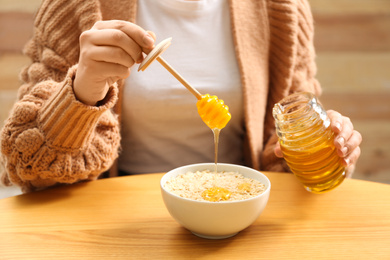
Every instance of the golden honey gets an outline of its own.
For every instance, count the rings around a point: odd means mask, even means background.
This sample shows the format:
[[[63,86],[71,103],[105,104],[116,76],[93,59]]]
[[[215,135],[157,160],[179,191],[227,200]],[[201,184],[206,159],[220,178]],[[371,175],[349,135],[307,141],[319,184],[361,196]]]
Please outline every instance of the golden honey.
[[[213,132],[214,137],[215,153],[215,172],[217,172],[218,150],[219,136],[221,129],[225,127],[231,118],[231,114],[229,113],[229,109],[227,105],[225,105],[223,100],[219,100],[217,96],[211,96],[208,94],[204,94],[206,95],[202,95],[201,99],[197,101],[198,112],[200,116],[203,121]]]
[[[249,183],[241,183],[241,184],[237,186],[239,187],[237,187],[241,194],[242,193],[250,193],[251,191],[251,184]]]
[[[201,118],[206,124],[210,129],[220,129],[224,128],[231,118],[231,114],[229,113],[229,109],[227,105],[225,105],[223,100],[219,100],[217,96],[211,96],[208,94],[204,94],[201,99],[197,101],[198,112]]]
[[[291,170],[308,191],[315,193],[322,193],[333,189],[342,183],[346,176],[345,168],[342,163],[342,159],[338,155],[334,143],[334,134],[330,127],[330,121],[325,111],[313,94],[305,92],[290,95],[275,105],[273,111],[276,129],[284,158]]]
[[[218,172],[218,166],[217,168],[218,162],[218,153],[219,137],[221,129],[215,128],[213,129],[212,130],[214,138],[214,154],[215,170],[213,171]]]
[[[205,200],[213,202],[224,201],[229,200],[229,199],[231,196],[231,192],[228,190],[224,188],[218,187],[212,187],[202,192],[202,196]]]

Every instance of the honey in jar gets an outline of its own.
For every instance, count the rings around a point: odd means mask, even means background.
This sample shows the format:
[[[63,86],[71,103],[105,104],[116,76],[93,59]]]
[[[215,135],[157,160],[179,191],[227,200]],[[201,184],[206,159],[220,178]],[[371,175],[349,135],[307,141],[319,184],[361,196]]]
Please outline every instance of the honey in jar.
[[[308,191],[315,193],[322,193],[333,189],[342,183],[345,178],[346,174],[345,168],[342,163],[342,159],[338,155],[334,143],[334,134],[330,126],[330,120],[325,111],[315,96],[312,93],[304,92],[293,94],[285,98],[275,105],[273,109],[273,114],[275,121],[276,130],[284,157],[290,169]]]

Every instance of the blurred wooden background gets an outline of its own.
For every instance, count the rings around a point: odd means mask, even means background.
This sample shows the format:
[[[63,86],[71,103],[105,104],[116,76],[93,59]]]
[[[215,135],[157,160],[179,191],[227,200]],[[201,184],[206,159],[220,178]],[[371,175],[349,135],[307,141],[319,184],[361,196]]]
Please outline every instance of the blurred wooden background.
[[[362,153],[353,178],[390,183],[390,0],[310,0],[316,27],[315,44],[317,52],[318,76],[324,90],[321,100],[326,109],[334,109],[350,117],[356,129],[363,134]],[[0,126],[2,125],[16,97],[16,92],[19,85],[18,76],[19,70],[29,62],[21,53],[21,49],[31,35],[34,13],[40,4],[40,0],[0,0]]]

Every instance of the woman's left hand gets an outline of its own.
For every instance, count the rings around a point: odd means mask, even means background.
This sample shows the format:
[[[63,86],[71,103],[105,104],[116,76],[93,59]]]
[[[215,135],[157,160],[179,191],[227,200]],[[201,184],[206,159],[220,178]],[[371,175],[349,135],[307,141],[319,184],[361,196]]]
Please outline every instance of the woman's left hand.
[[[338,155],[343,159],[343,163],[347,169],[347,176],[351,177],[355,167],[357,161],[360,156],[361,152],[360,145],[362,141],[362,136],[358,131],[354,130],[353,125],[350,118],[343,116],[339,113],[333,110],[328,110],[327,113],[331,121],[331,127],[335,134],[335,139],[334,143],[337,150]],[[282,158],[283,156],[280,146],[279,141],[275,148],[275,152],[276,156]]]
[[[333,110],[328,110],[327,113],[331,121],[331,127],[335,134],[335,145],[339,156],[343,159],[343,163],[347,168],[347,173],[350,177],[353,172],[358,159],[361,153],[360,145],[362,141],[362,137],[360,133],[354,129],[353,125],[350,118],[343,116],[339,113]]]

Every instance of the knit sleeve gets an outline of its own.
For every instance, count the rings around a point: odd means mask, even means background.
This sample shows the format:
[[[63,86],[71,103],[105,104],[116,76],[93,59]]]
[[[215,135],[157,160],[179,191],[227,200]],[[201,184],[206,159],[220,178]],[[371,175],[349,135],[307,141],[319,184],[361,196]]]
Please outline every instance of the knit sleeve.
[[[316,74],[315,53],[313,41],[314,35],[314,30],[313,19],[309,4],[306,0],[290,1],[282,0],[271,0],[269,3],[270,27],[271,40],[270,49],[270,86],[264,131],[264,149],[261,158],[261,162],[263,170],[278,171],[289,171],[288,167],[283,159],[277,158],[274,154],[274,148],[278,139],[275,132],[274,120],[272,114],[272,109],[275,104],[288,95],[295,92],[308,91],[317,95],[321,95],[321,88],[315,76]]]
[[[33,36],[25,48],[25,54],[31,58],[32,63],[21,72],[21,79],[23,83],[19,90],[18,100],[15,104],[1,132],[1,160],[5,170],[0,176],[1,181],[7,185],[18,185],[26,192],[63,183],[73,183],[84,180],[96,179],[100,174],[108,169],[118,155],[119,139],[119,125],[117,116],[111,110],[117,100],[118,89],[116,85],[111,87],[104,101],[100,102],[99,106],[87,106],[76,100],[73,91],[73,80],[76,72],[79,52],[78,38],[81,32],[89,28],[101,17],[98,1],[85,1],[71,0],[67,1],[49,0],[43,2],[36,16]]]

